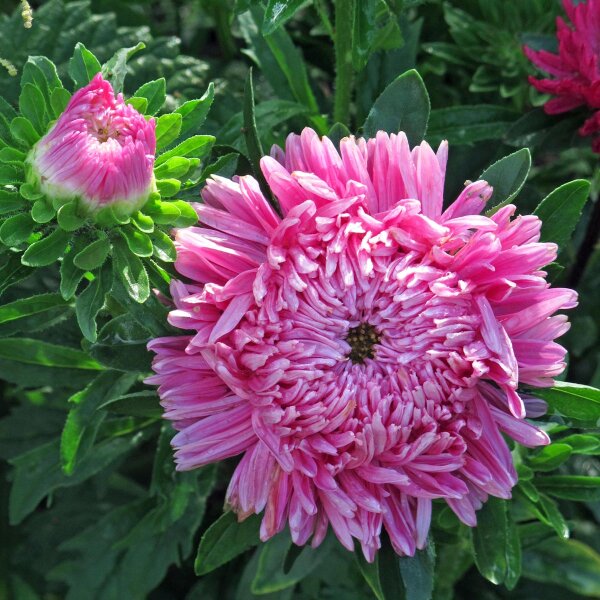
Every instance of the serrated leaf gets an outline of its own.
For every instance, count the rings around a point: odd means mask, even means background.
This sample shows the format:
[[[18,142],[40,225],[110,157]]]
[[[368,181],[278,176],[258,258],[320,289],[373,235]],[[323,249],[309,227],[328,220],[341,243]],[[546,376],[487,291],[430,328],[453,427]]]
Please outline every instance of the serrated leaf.
[[[26,241],[32,233],[36,225],[36,224],[28,213],[23,213],[7,218],[0,228],[0,239],[5,245],[10,247],[18,245]]]
[[[147,106],[145,114],[152,115],[156,114],[160,110],[164,103],[166,98],[166,80],[162,78],[143,84],[134,94],[133,97],[139,97],[147,99]]]
[[[35,242],[29,246],[23,255],[22,259],[22,263],[27,266],[36,267],[46,266],[54,262],[61,257],[65,250],[71,235],[58,227],[49,235]]]
[[[397,133],[402,130],[406,134],[411,146],[417,145],[423,140],[429,119],[430,103],[428,95],[423,82],[417,71],[410,70],[398,77],[390,83],[376,100],[363,126],[365,137],[375,137],[376,133],[381,130],[390,133]]]
[[[113,57],[103,65],[101,70],[104,77],[110,81],[115,92],[116,93],[122,92],[125,77],[127,73],[127,61],[136,53],[146,47],[145,43],[139,42],[134,46],[117,50]]]
[[[489,201],[489,205],[491,209],[487,214],[495,212],[500,208],[511,202],[517,195],[523,186],[528,176],[531,165],[531,156],[529,150],[524,148],[499,160],[488,168],[480,175],[479,179],[487,181],[493,188],[493,193]]]
[[[178,256],[173,242],[171,238],[163,232],[157,229],[151,236],[153,247],[153,253],[158,259],[164,262],[174,262]]]
[[[125,241],[117,238],[114,242],[113,251],[116,264],[116,271],[127,292],[132,299],[139,303],[145,302],[150,297],[150,289],[148,275],[142,263],[139,258],[131,253]]]
[[[214,98],[214,85],[211,81],[206,91],[201,98],[187,101],[174,111],[182,115],[181,135],[197,132],[203,124],[212,105]]]
[[[23,208],[27,205],[23,200],[18,193],[14,192],[5,191],[0,189],[0,216]]]
[[[158,156],[155,163],[156,167],[160,166],[165,162],[174,157],[188,157],[203,158],[208,155],[215,141],[215,137],[207,135],[196,135],[187,139],[170,150]]]
[[[10,133],[15,139],[21,142],[27,147],[32,147],[39,140],[41,136],[35,129],[31,122],[24,117],[18,116],[13,119],[10,124]]]
[[[77,297],[75,306],[76,310],[77,321],[84,337],[93,343],[97,339],[97,332],[96,317],[104,305],[106,295],[110,292],[112,285],[113,272],[111,263],[106,263],[101,269],[94,280],[90,281],[82,293]]]
[[[153,251],[152,243],[148,235],[136,229],[125,227],[119,229],[119,231],[124,238],[131,252],[140,257],[148,257],[152,255]]]
[[[130,374],[123,374],[113,371],[107,371],[102,373],[85,388],[69,398],[70,409],[61,435],[60,452],[62,469],[65,474],[71,475],[75,469],[76,464],[82,460],[93,445],[97,428],[104,418],[106,413],[98,410],[103,403],[120,396],[128,390],[135,381],[135,377]],[[82,446],[83,437],[88,431],[92,434],[86,440],[86,444]]]
[[[73,262],[75,266],[84,271],[91,271],[101,266],[105,261],[110,251],[111,246],[108,238],[101,238],[88,245],[75,255],[73,259]]]

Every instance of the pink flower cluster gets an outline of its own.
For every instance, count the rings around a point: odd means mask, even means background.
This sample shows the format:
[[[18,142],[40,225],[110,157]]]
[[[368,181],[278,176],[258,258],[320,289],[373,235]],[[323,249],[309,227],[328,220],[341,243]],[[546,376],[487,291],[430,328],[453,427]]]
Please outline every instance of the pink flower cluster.
[[[153,170],[156,147],[155,124],[154,118],[148,120],[131,106],[125,103],[121,94],[115,97],[112,87],[99,72],[88,85],[76,92],[63,113],[52,128],[35,146],[29,158],[33,176],[38,183],[42,192],[51,198],[68,200],[79,198],[89,212],[94,212],[108,205],[121,204],[131,212],[141,207],[146,200],[153,187]]]
[[[571,0],[563,0],[563,6],[572,24],[572,27],[559,16],[557,20],[558,55],[544,50],[535,51],[528,47],[524,48],[526,56],[538,67],[553,77],[539,80],[530,76],[529,81],[539,91],[555,96],[543,106],[548,114],[563,113],[585,105],[593,111],[578,132],[583,136],[594,136],[592,147],[595,152],[600,153],[600,85],[600,0],[581,1],[576,4]]]
[[[156,354],[151,382],[158,385],[165,416],[180,430],[173,440],[178,469],[185,470],[241,454],[226,499],[241,518],[264,511],[261,539],[271,538],[288,524],[295,544],[320,544],[330,524],[341,543],[351,551],[358,540],[368,561],[374,559],[384,527],[397,553],[411,555],[426,543],[434,499],[444,499],[463,522],[474,527],[477,511],[490,495],[508,499],[517,478],[503,432],[526,447],[549,443],[547,435],[526,421],[526,404],[518,390],[520,385],[547,386],[564,368],[565,350],[553,340],[568,329],[567,317],[553,313],[577,304],[574,291],[549,287],[542,268],[556,258],[556,245],[539,242],[541,224],[537,216],[516,216],[511,204],[489,217],[480,214],[493,191],[485,181],[470,182],[447,209],[442,208],[448,144],[442,142],[436,154],[425,142],[410,151],[406,136],[379,133],[375,139],[342,139],[339,153],[330,140],[307,128],[260,162],[271,193],[278,199],[284,217],[276,215],[252,176],[231,180],[216,176],[208,182],[197,210],[203,226],[180,230],[176,233],[177,270],[189,282],[173,281],[174,306],[169,323],[192,334],[155,339],[149,346]]]

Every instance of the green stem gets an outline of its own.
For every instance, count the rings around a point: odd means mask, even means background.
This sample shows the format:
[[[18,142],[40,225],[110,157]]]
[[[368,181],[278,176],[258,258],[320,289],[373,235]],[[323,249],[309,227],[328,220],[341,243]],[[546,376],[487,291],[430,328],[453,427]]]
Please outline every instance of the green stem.
[[[353,29],[353,24],[356,0],[335,0],[335,27],[334,38],[336,65],[336,72],[334,106],[334,121],[349,125],[350,107],[352,97],[354,72],[352,63]]]

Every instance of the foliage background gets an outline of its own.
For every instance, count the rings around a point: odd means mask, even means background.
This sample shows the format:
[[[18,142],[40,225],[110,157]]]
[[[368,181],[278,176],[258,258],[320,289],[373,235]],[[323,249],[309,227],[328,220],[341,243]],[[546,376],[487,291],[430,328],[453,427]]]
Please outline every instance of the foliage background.
[[[146,340],[166,332],[165,308],[152,297],[143,305],[133,301],[117,281],[98,312],[98,339],[83,339],[74,303],[58,297],[59,268],[52,266],[16,274],[5,250],[0,257],[0,374],[3,398],[0,407],[0,597],[59,599],[249,599],[406,598],[558,600],[600,596],[600,435],[597,421],[554,415],[546,423],[555,443],[543,451],[514,450],[522,480],[510,505],[495,500],[480,512],[480,527],[472,533],[440,506],[435,515],[431,548],[411,561],[382,552],[375,571],[329,539],[319,551],[295,551],[285,533],[256,549],[256,519],[237,529],[227,515],[220,520],[225,489],[235,460],[187,474],[174,474],[169,445],[171,426],[162,423],[155,393],[141,382],[150,362]],[[521,212],[530,212],[557,186],[578,178],[592,180],[591,196],[570,242],[566,235],[554,281],[578,287],[581,304],[571,315],[573,326],[564,341],[569,350],[568,381],[600,387],[599,294],[600,267],[597,158],[574,132],[580,117],[547,118],[539,108],[544,99],[525,82],[532,70],[520,51],[522,44],[553,49],[554,18],[562,11],[557,0],[455,0],[451,2],[408,0],[358,2],[352,24],[351,65],[339,63],[346,41],[333,33],[344,26],[340,1],[287,2],[289,20],[275,19],[274,3],[255,0],[99,0],[34,2],[34,27],[23,29],[18,2],[0,2],[0,55],[22,71],[28,55],[45,55],[54,61],[64,81],[75,44],[82,41],[104,63],[119,49],[143,41],[147,48],[131,59],[124,90],[131,95],[146,81],[166,78],[165,113],[209,90],[207,105],[212,105],[200,133],[217,137],[210,157],[203,156],[195,182],[180,197],[194,200],[207,170],[227,174],[252,172],[253,152],[242,132],[247,67],[254,65],[257,133],[263,149],[308,125],[337,139],[347,131],[358,132],[381,92],[400,75],[415,66],[426,84],[432,108],[426,138],[432,144],[448,138],[451,148],[446,194],[453,197],[466,178],[475,180],[491,163],[526,146],[532,151],[532,169],[522,152],[503,165],[515,191],[524,182],[517,203]],[[38,294],[54,294],[42,310],[7,319],[3,306]],[[0,69],[0,93],[15,106],[19,97],[19,81]],[[339,89],[355,90],[351,105],[336,94],[336,62]],[[66,349],[58,356],[40,351],[45,341]],[[201,558],[194,573],[194,558],[202,535]],[[597,411],[598,395],[585,400]]]

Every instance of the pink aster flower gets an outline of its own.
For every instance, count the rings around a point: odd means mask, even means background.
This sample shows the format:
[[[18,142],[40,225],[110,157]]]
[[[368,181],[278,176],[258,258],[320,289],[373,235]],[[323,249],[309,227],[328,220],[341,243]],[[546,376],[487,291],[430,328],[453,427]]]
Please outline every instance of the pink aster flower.
[[[98,73],[89,84],[75,93],[64,112],[46,135],[36,144],[29,158],[33,177],[39,184],[41,191],[51,198],[68,200],[79,198],[89,212],[94,212],[108,205],[120,205],[129,213],[143,206],[154,186],[153,170],[156,146],[154,118],[148,120],[131,106],[125,103],[121,94],[115,97],[111,84]]]
[[[307,128],[260,162],[271,192],[280,202],[283,218],[274,213],[252,176],[231,180],[215,176],[203,191],[204,204],[195,205],[203,225],[177,231],[177,271],[191,283],[172,282],[174,306],[169,323],[193,334],[155,339],[148,345],[156,354],[151,382],[157,384],[165,414],[179,431],[173,440],[178,469],[185,470],[242,454],[227,491],[227,501],[241,518],[264,510],[261,539],[271,538],[288,524],[295,544],[320,544],[330,524],[342,544],[350,550],[357,538],[367,559],[373,560],[384,527],[397,553],[411,555],[426,544],[433,499],[443,499],[466,525],[476,525],[476,511],[490,495],[508,499],[517,478],[503,432],[525,446],[546,445],[549,437],[525,420],[526,407],[518,385],[547,386],[563,371],[565,350],[553,340],[568,330],[567,318],[554,312],[576,305],[575,291],[550,288],[542,268],[556,258],[556,245],[539,242],[541,224],[537,216],[514,216],[515,206],[505,206],[489,218],[480,214],[493,190],[485,181],[471,182],[445,211],[442,205],[448,144],[442,142],[436,155],[426,142],[410,151],[406,136],[379,133],[375,139],[342,139],[339,154],[332,142]]]
[[[538,67],[553,77],[539,80],[530,76],[529,81],[539,91],[556,96],[544,104],[545,112],[549,114],[563,113],[582,106],[586,106],[593,111],[578,132],[583,136],[595,136],[592,146],[595,152],[600,153],[600,111],[600,38],[598,34],[600,30],[600,0],[581,1],[574,5],[572,0],[563,0],[563,6],[573,26],[568,25],[561,17],[557,18],[558,55],[543,50],[535,51],[528,47],[524,48],[526,56]]]

